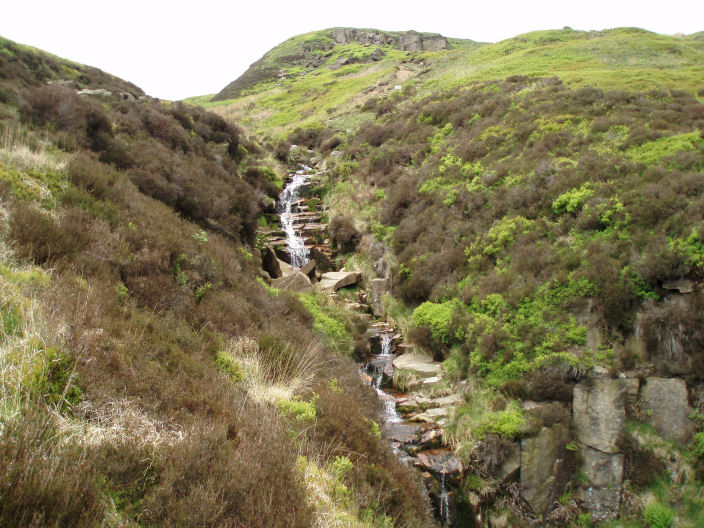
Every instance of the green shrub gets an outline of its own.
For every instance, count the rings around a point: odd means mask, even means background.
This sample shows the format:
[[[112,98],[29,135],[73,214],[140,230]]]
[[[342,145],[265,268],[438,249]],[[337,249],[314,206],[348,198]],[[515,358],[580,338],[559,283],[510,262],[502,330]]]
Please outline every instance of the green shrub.
[[[297,397],[291,400],[279,400],[277,403],[278,410],[283,414],[287,415],[297,422],[310,422],[315,421],[317,415],[316,402],[318,398],[316,394],[310,401],[304,401]]]
[[[64,352],[52,347],[44,351],[45,362],[36,373],[32,385],[32,392],[49,405],[54,405],[62,409],[66,409],[78,402],[82,395],[82,391],[77,384],[78,378],[75,360]]]
[[[445,345],[449,345],[456,341],[460,341],[464,339],[464,329],[460,328],[453,329],[453,318],[458,311],[464,311],[463,304],[457,298],[440,303],[425,302],[415,309],[412,316],[413,322],[416,327],[426,326],[430,328],[432,337]]]
[[[675,512],[668,507],[657,502],[653,502],[644,509],[643,518],[647,527],[650,528],[670,528],[675,517]]]
[[[236,382],[241,381],[244,376],[244,372],[239,362],[235,359],[226,351],[218,351],[215,362],[217,366],[231,381]]]

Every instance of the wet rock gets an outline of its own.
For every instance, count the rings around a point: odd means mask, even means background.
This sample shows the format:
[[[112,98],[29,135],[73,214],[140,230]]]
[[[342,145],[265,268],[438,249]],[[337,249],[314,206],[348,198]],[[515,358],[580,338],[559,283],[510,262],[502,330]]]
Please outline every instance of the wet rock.
[[[642,391],[642,408],[648,416],[648,421],[662,436],[676,440],[683,444],[690,442],[694,433],[693,423],[689,417],[692,411],[688,404],[688,394],[686,384],[683,379],[669,378],[657,378],[653,377],[648,379]]]
[[[565,447],[569,438],[569,428],[567,424],[559,424],[549,428],[545,426],[536,437],[524,439],[521,444],[521,476],[520,481],[521,495],[538,515],[548,511],[563,493],[571,476],[570,454]]]
[[[616,488],[601,488],[589,487],[584,494],[584,506],[591,515],[592,520],[596,522],[612,520],[616,518],[618,514],[620,503],[620,487]]]
[[[309,278],[304,274],[299,271],[295,271],[289,275],[276,279],[272,280],[272,286],[282,290],[298,292],[303,293],[313,291],[315,290]]]
[[[505,455],[505,459],[501,465],[496,470],[492,475],[502,481],[510,480],[518,476],[521,466],[521,449],[518,443],[514,442],[510,442],[507,446]]]
[[[331,272],[323,273],[320,282],[315,286],[322,291],[337,291],[338,289],[356,284],[360,280],[362,275],[361,272],[350,272],[340,271],[338,272]]]
[[[391,422],[384,425],[383,431],[384,437],[403,445],[408,444],[412,444],[418,442],[418,435],[422,430],[422,426],[415,424],[407,424],[399,422],[395,423]]]
[[[372,308],[375,316],[380,317],[384,315],[383,296],[389,293],[388,280],[384,279],[377,278],[370,280],[371,286]]]
[[[414,422],[437,423],[448,416],[450,409],[446,407],[438,407],[434,408],[428,409],[426,411],[412,415],[407,419]]]
[[[418,453],[414,464],[423,470],[429,471],[436,474],[459,474],[464,470],[461,461],[448,450],[430,450]]]
[[[626,385],[623,379],[610,380],[589,378],[575,385],[573,392],[573,416],[578,438],[583,444],[607,453],[618,453],[617,443],[619,438],[625,431],[625,399]]]

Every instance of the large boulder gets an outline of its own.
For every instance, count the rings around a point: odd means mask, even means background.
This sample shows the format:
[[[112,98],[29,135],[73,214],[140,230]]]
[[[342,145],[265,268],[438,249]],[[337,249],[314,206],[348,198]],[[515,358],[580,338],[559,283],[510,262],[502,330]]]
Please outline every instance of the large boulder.
[[[694,425],[689,417],[692,411],[688,404],[688,394],[686,384],[683,379],[669,378],[654,378],[648,378],[642,392],[642,408],[648,416],[648,421],[662,436],[676,440],[682,444],[690,443],[694,432]]]
[[[619,453],[617,445],[619,438],[625,431],[625,405],[626,383],[624,379],[610,380],[612,379],[589,378],[575,385],[573,392],[573,415],[579,441],[588,446],[606,453]]]
[[[521,475],[520,479],[521,495],[538,515],[546,513],[564,492],[571,476],[571,453],[565,448],[569,438],[569,428],[567,424],[561,423],[550,427],[543,427],[537,436],[525,439],[521,442]]]
[[[323,273],[319,283],[315,286],[322,291],[329,291],[334,292],[341,288],[356,284],[360,280],[362,275],[361,272],[352,272],[341,271],[337,272],[331,272]]]
[[[282,290],[284,290],[304,293],[307,292],[314,291],[314,288],[310,280],[306,275],[299,271],[295,271],[294,273],[277,279],[272,280],[272,286]]]
[[[441,373],[442,366],[441,363],[435,361],[429,356],[415,352],[408,352],[392,360],[395,369],[400,370],[406,370],[410,371],[421,378],[428,378],[433,377]]]

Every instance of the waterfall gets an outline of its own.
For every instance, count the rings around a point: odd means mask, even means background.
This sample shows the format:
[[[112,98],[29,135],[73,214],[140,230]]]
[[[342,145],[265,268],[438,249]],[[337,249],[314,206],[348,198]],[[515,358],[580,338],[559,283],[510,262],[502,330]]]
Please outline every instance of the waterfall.
[[[310,260],[309,255],[309,250],[305,246],[303,238],[295,231],[294,226],[297,214],[293,211],[294,207],[294,203],[301,199],[300,190],[308,184],[311,176],[310,171],[312,170],[309,166],[302,165],[300,170],[296,171],[281,193],[278,206],[280,213],[281,225],[286,235],[287,242],[292,265],[300,268]]]
[[[445,481],[446,477],[446,473],[442,471],[441,476],[440,505],[440,509],[439,513],[441,520],[443,528],[447,528],[450,526],[449,503],[449,493],[446,487]]]

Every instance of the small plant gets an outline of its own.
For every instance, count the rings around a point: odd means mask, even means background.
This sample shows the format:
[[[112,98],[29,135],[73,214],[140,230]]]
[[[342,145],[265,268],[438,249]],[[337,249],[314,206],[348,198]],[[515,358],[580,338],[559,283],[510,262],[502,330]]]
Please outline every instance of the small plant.
[[[653,502],[644,509],[643,517],[647,527],[652,528],[670,528],[675,516],[675,512],[668,507],[657,502]]]
[[[121,280],[115,285],[115,290],[118,296],[120,304],[124,304],[127,299],[129,295],[129,291],[125,284]]]
[[[193,234],[193,239],[198,242],[201,243],[207,243],[208,241],[207,235],[205,231],[204,230],[200,230],[200,231]]]
[[[297,397],[290,400],[279,400],[277,403],[278,410],[284,414],[287,415],[297,422],[310,422],[315,420],[317,415],[316,404],[318,397],[316,394],[310,401],[304,401]]]
[[[244,378],[244,373],[242,368],[238,361],[233,358],[230,354],[224,351],[221,351],[217,354],[215,362],[220,371],[227,375],[230,380],[234,382],[238,382]]]

